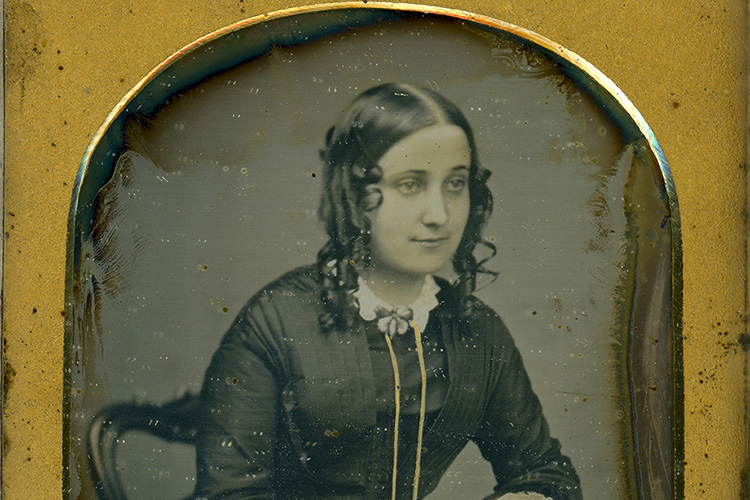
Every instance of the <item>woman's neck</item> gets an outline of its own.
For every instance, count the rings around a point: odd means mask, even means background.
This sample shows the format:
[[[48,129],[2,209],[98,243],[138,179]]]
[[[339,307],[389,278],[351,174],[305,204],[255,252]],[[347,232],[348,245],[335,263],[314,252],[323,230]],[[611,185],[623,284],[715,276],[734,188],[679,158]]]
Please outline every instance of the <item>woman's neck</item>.
[[[425,282],[425,275],[420,274],[410,275],[391,273],[374,272],[370,271],[365,275],[361,277],[365,283],[378,298],[394,306],[408,306],[415,302],[420,295]]]

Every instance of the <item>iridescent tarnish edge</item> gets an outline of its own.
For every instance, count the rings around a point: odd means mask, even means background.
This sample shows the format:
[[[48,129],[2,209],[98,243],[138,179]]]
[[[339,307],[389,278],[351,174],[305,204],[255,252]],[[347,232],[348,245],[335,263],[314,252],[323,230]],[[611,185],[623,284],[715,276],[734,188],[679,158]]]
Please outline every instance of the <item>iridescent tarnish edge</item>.
[[[616,84],[584,58],[539,34],[527,29],[483,15],[457,9],[405,3],[344,1],[289,8],[255,16],[232,24],[214,31],[181,48],[152,70],[131,89],[111,111],[90,142],[83,156],[74,184],[68,222],[65,293],[64,347],[63,398],[64,410],[69,408],[71,381],[67,373],[71,347],[67,341],[72,336],[73,308],[73,287],[75,259],[75,225],[81,187],[93,153],[111,125],[138,93],[170,66],[195,50],[226,35],[257,24],[296,15],[332,10],[354,9],[385,10],[441,15],[473,22],[501,30],[526,40],[581,69],[610,95],[628,115],[645,138],[658,163],[663,178],[670,211],[672,257],[671,262],[672,297],[671,301],[672,367],[672,412],[674,464],[672,468],[675,499],[682,499],[684,495],[684,392],[682,353],[682,256],[680,212],[672,174],[665,156],[653,132],[641,114]],[[63,410],[63,495],[69,487],[69,473],[65,471],[69,450],[68,436],[71,417]]]

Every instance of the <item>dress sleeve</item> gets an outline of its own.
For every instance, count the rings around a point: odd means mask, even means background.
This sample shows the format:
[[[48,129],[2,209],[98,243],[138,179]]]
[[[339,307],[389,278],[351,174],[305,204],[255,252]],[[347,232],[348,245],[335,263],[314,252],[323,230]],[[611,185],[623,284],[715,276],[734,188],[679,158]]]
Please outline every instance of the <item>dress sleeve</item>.
[[[223,339],[208,368],[201,393],[201,406],[199,428],[196,444],[197,462],[197,483],[195,493],[197,499],[271,500],[275,498],[273,486],[274,461],[278,423],[281,415],[278,345],[267,324],[258,322],[252,312],[252,307],[248,306],[240,315]]]
[[[581,500],[582,496],[578,477],[569,458],[561,454],[559,442],[550,436],[550,432],[539,401],[533,390],[519,353],[502,322],[497,318],[500,329],[495,341],[495,351],[490,362],[496,369],[496,376],[492,379],[491,393],[483,421],[474,438],[484,458],[491,463],[497,482],[495,493],[485,500],[498,499],[506,493],[528,492],[539,493],[556,500]]]

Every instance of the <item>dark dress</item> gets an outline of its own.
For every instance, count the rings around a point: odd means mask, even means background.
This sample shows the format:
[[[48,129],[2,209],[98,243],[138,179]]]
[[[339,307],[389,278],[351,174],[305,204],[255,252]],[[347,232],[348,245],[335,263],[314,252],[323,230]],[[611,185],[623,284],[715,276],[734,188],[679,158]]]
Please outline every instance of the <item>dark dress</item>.
[[[393,473],[393,375],[391,366],[382,362],[385,342],[374,321],[358,321],[354,328],[323,330],[318,319],[324,311],[320,298],[321,286],[315,267],[303,267],[289,273],[262,290],[250,300],[224,338],[207,371],[201,396],[202,411],[197,444],[197,498],[246,499],[390,499]],[[429,373],[426,423],[422,445],[419,498],[434,490],[444,473],[469,440],[474,441],[493,468],[497,483],[492,499],[509,492],[537,492],[558,500],[581,499],[579,480],[569,459],[561,454],[559,444],[551,435],[513,340],[499,317],[477,299],[471,319],[457,319],[449,285],[440,281],[439,305],[432,311],[424,336],[425,356]],[[403,368],[403,411],[400,421],[397,479],[399,498],[411,498],[416,452],[417,416],[411,404],[414,368],[408,368],[414,342],[404,339],[393,339]],[[437,380],[447,372],[445,383]]]

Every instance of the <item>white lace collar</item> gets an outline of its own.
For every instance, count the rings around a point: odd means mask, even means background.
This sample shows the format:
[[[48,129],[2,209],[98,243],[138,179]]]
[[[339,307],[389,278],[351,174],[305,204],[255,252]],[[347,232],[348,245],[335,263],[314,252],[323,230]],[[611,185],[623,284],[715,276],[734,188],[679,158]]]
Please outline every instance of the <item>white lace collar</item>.
[[[428,274],[425,278],[425,281],[419,296],[408,308],[413,312],[413,320],[417,325],[420,331],[424,331],[427,325],[430,311],[438,305],[437,294],[441,289],[432,276]],[[371,321],[377,318],[376,309],[380,308],[384,308],[390,311],[398,307],[384,301],[375,295],[373,291],[369,288],[360,276],[358,279],[358,290],[353,293],[358,303],[360,316],[366,321]]]

